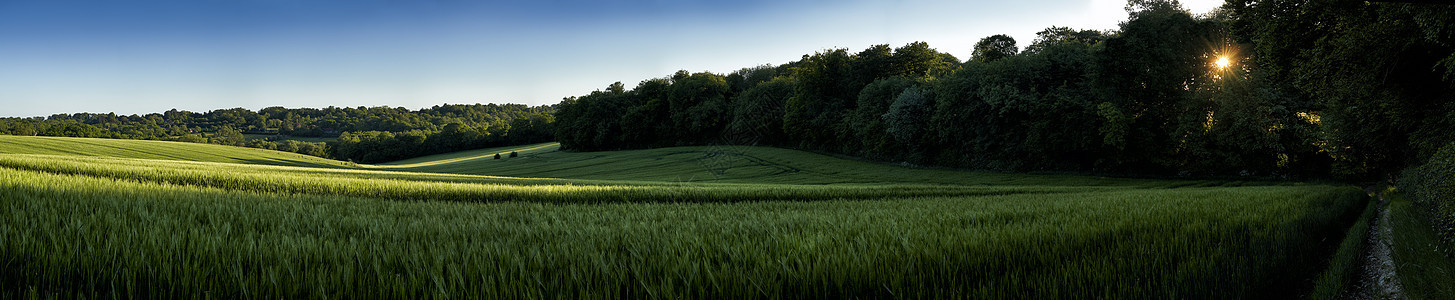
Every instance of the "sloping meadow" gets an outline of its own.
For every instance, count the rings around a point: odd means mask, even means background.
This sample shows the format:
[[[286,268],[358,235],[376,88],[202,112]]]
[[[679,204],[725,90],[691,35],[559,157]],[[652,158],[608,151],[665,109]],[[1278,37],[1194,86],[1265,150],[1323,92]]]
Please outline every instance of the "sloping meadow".
[[[1204,187],[1082,186],[832,185],[715,184],[519,178],[38,155],[0,155],[0,289],[7,298],[28,296],[182,298],[215,297],[311,298],[334,297],[638,298],[965,297],[1149,297],[1210,298],[1298,295],[1306,290],[1367,201],[1356,188],[1315,185]]]

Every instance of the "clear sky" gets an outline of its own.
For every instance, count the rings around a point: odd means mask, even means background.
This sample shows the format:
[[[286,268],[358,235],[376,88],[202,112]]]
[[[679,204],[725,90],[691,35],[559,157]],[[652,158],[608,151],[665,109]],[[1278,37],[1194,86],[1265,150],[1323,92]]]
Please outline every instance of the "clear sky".
[[[81,112],[140,114],[176,109],[202,112],[220,108],[401,106],[414,109],[447,103],[493,103],[554,104],[567,96],[582,95],[620,80],[630,88],[643,79],[667,76],[678,70],[726,73],[743,67],[784,63],[823,49],[846,48],[854,53],[876,43],[897,47],[913,41],[925,41],[935,48],[966,60],[976,40],[994,34],[1009,34],[1024,48],[1040,30],[1053,25],[1084,29],[1115,29],[1126,17],[1123,0],[1045,0],[995,1],[937,0],[863,1],[759,0],[635,0],[613,1],[559,0],[485,1],[455,0],[177,0],[173,1],[51,0],[0,0],[0,116],[36,116]],[[1193,13],[1206,13],[1222,1],[1182,0]]]

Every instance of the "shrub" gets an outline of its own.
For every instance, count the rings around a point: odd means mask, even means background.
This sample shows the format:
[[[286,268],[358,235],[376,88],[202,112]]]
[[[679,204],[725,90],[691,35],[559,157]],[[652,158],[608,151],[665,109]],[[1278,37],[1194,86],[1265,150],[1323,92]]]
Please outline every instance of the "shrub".
[[[1451,200],[1455,195],[1455,142],[1443,147],[1424,164],[1406,170],[1399,181],[1400,187],[1414,202],[1428,212],[1432,213],[1432,221],[1442,240],[1448,245],[1455,244],[1455,200]]]
[[[514,151],[512,151],[509,155],[509,157],[514,158],[514,157],[518,157],[518,152]]]
[[[494,159],[501,159],[501,155],[498,153],[494,155]]]

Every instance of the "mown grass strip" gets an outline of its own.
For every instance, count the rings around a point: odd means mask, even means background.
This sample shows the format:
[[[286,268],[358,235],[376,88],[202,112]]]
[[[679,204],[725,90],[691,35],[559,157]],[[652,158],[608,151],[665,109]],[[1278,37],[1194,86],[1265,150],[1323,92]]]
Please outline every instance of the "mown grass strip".
[[[373,165],[369,165],[365,167],[395,169],[401,169],[427,167],[474,162],[486,160],[494,161],[493,156],[497,154],[505,155],[511,152],[516,152],[522,154],[528,154],[536,152],[543,152],[556,151],[560,148],[560,144],[555,142],[544,143],[501,147],[482,149],[468,150],[450,153],[425,156]]]

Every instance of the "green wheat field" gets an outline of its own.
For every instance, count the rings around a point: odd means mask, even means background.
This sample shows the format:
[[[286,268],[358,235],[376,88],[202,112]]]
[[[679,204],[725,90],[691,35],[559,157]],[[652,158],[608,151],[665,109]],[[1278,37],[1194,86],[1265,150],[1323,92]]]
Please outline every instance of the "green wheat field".
[[[901,167],[776,148],[732,146],[579,153],[560,151],[554,143],[466,151],[374,165],[360,165],[283,152],[203,144],[132,140],[0,136],[0,285],[0,298],[328,298],[351,297],[426,298],[841,298],[853,297],[962,298],[1197,298],[1300,297],[1313,289],[1368,206],[1368,195],[1353,186],[1287,182],[1156,180],[1064,175],[1005,174]],[[515,151],[520,157],[494,159],[495,154]]]

